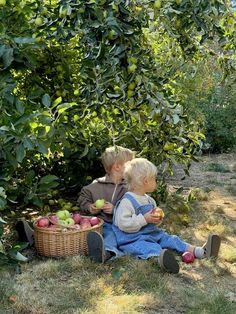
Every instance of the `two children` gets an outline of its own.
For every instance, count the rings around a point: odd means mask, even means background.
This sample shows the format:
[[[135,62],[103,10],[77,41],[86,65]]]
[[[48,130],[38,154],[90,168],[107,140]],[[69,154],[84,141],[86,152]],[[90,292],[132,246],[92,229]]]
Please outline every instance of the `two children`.
[[[179,273],[179,266],[171,250],[177,251],[179,253],[192,252],[196,258],[213,257],[217,257],[221,241],[218,235],[210,235],[206,243],[201,247],[192,245],[182,240],[177,235],[171,235],[165,232],[158,227],[163,218],[161,214],[162,210],[156,206],[155,200],[147,194],[153,192],[156,188],[157,167],[145,158],[136,158],[131,161],[126,163],[124,171],[124,178],[127,184],[128,191],[124,194],[123,198],[119,201],[114,210],[113,227],[119,249],[125,253],[143,259],[147,259],[151,257],[157,257],[157,260],[163,270],[173,273]]]
[[[122,256],[123,252],[118,249],[115,235],[112,229],[113,213],[113,209],[118,200],[121,199],[124,194],[127,190],[123,178],[124,166],[126,162],[132,160],[136,154],[129,149],[119,146],[114,146],[106,149],[101,158],[106,174],[104,177],[96,179],[90,184],[82,188],[78,201],[82,213],[89,215],[96,215],[104,220],[103,231],[104,240],[98,232],[90,232],[87,239],[89,255],[91,258],[97,262],[103,262],[113,256]],[[105,199],[105,205],[98,209],[94,203],[99,199]]]

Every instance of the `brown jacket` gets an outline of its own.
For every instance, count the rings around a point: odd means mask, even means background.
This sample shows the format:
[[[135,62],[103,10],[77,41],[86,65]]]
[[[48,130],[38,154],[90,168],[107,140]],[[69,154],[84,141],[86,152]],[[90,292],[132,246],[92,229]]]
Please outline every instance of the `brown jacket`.
[[[125,186],[124,181],[118,184],[113,183],[108,175],[94,180],[92,183],[82,188],[78,199],[78,203],[82,214],[87,214],[92,215],[89,211],[89,205],[94,203],[98,199],[105,199],[105,201],[109,202],[115,205],[117,201],[121,199],[124,194],[127,190]],[[102,211],[96,215],[101,218],[107,222],[112,223],[112,219],[113,215],[111,214],[107,214]]]

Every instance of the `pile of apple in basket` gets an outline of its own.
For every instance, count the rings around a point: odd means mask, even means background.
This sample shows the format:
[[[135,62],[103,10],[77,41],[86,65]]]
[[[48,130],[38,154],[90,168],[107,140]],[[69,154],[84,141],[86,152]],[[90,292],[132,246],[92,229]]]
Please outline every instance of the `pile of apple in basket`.
[[[59,210],[54,214],[51,213],[45,216],[40,218],[35,222],[36,226],[40,228],[55,229],[62,228],[66,230],[67,229],[73,229],[82,230],[97,226],[101,222],[99,218],[94,216],[94,217],[83,216],[78,213],[78,212],[71,213],[67,210],[65,209],[63,210]]]

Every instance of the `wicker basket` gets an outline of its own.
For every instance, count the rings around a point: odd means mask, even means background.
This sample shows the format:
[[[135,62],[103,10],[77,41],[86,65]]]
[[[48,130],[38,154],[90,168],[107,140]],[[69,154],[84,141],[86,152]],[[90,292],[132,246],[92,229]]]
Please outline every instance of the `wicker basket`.
[[[89,228],[80,230],[72,228],[59,227],[59,226],[55,229],[42,228],[37,226],[36,221],[34,224],[34,232],[35,246],[38,253],[43,256],[54,257],[61,257],[79,255],[88,255],[87,238],[87,234],[91,231],[96,231],[102,234],[103,227],[104,221],[99,218],[100,222],[99,224]],[[81,216],[85,218],[90,218],[85,216]]]

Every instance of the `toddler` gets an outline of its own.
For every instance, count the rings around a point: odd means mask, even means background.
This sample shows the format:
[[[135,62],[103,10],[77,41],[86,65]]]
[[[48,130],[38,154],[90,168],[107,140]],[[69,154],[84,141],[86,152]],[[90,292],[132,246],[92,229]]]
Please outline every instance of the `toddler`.
[[[124,174],[124,178],[127,184],[128,191],[118,203],[114,210],[113,223],[113,229],[117,240],[118,248],[127,254],[143,259],[147,259],[151,257],[157,257],[158,262],[163,270],[172,273],[179,273],[179,265],[171,250],[175,250],[179,253],[189,252],[193,253],[196,258],[211,257],[217,257],[221,241],[219,235],[209,235],[207,241],[202,247],[192,245],[184,241],[175,235],[171,235],[159,228],[158,226],[162,221],[163,217],[161,208],[158,208],[154,199],[147,194],[153,192],[156,188],[156,184],[157,170],[156,166],[145,158],[135,158],[125,164]]]

